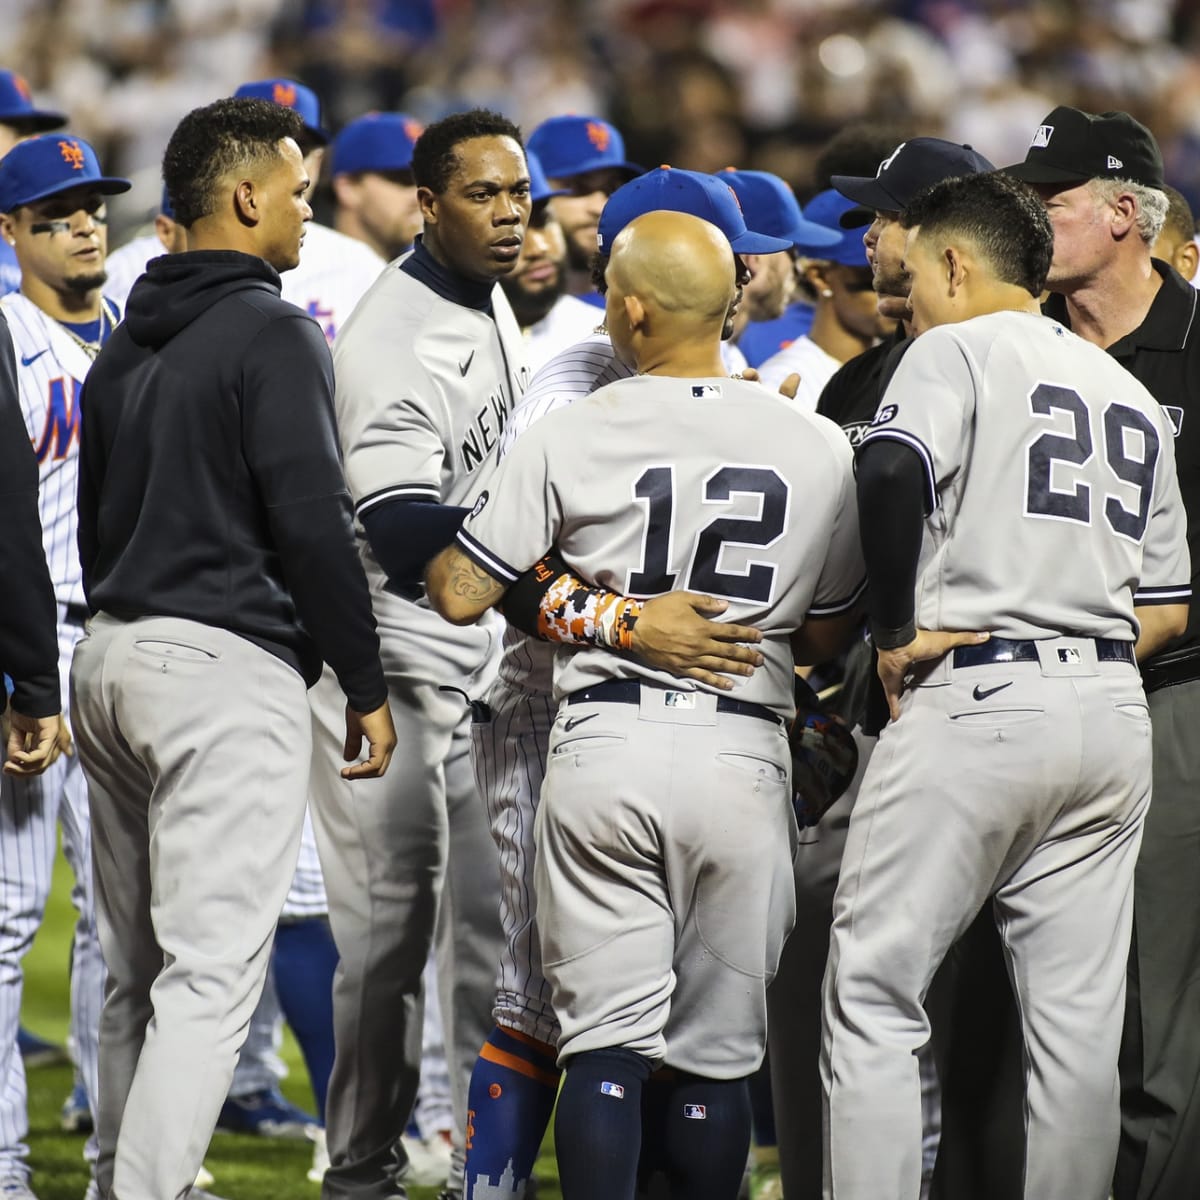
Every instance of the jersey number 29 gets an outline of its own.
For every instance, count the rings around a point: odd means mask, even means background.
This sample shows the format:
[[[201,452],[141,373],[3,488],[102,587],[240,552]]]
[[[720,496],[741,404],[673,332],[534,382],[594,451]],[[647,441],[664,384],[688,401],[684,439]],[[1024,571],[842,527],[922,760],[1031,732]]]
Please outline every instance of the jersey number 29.
[[[1091,415],[1082,398],[1073,389],[1042,383],[1031,392],[1029,399],[1032,414],[1050,416],[1055,410],[1069,414],[1073,424],[1073,436],[1044,432],[1030,445],[1028,453],[1026,515],[1091,524],[1091,487],[1080,479],[1069,488],[1053,486],[1053,472],[1056,462],[1066,470],[1083,467],[1093,459],[1094,449]],[[1115,494],[1107,494],[1104,503],[1104,518],[1115,533],[1138,543],[1147,528],[1160,442],[1152,423],[1144,414],[1127,406],[1111,402],[1102,415],[1104,454],[1107,465],[1117,480],[1138,490],[1136,511],[1129,510]],[[1130,442],[1141,445],[1136,457],[1130,454]]]
[[[784,480],[772,468],[724,465],[713,472],[703,481],[701,500],[706,504],[727,504],[735,495],[756,499],[759,513],[755,517],[717,516],[697,531],[685,572],[685,588],[724,598],[764,604],[772,599],[777,566],[769,561],[749,561],[743,571],[722,570],[722,555],[727,546],[769,548],[786,532],[790,490]],[[670,570],[676,537],[675,522],[676,491],[673,466],[648,467],[633,485],[633,496],[646,510],[640,568],[629,570],[625,592],[634,597],[654,596],[674,589],[679,572]]]

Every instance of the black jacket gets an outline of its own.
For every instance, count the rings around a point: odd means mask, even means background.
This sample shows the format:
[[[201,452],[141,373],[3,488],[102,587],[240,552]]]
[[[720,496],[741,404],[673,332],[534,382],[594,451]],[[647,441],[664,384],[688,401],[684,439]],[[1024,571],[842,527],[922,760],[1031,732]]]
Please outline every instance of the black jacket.
[[[369,712],[387,698],[368,590],[355,546],[350,503],[342,471],[334,419],[332,365],[322,332],[308,316],[281,299],[279,275],[262,259],[230,251],[205,251],[154,259],[130,295],[125,318],[90,369],[80,400],[79,547],[88,606],[125,620],[148,615],[176,616],[227,629],[273,652],[314,684],[325,659],[336,673],[353,709]]]
[[[60,711],[56,601],[43,548],[38,496],[40,475],[20,405],[13,345],[5,318],[0,313],[0,503],[3,515],[3,531],[0,535],[0,580],[4,580],[0,603],[0,669],[13,680],[13,707],[28,717],[49,717]]]

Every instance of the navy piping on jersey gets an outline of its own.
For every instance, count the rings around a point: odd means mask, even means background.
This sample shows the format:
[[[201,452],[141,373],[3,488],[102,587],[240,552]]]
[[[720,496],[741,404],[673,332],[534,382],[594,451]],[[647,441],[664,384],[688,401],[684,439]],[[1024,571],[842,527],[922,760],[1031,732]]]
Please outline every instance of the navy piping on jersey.
[[[464,530],[460,530],[457,535],[457,540],[463,552],[478,565],[498,580],[513,583],[518,579],[521,573],[500,559]]]
[[[1140,588],[1134,593],[1134,604],[1141,606],[1186,603],[1190,601],[1192,590],[1190,584]]]
[[[865,592],[868,582],[865,576],[847,599],[810,608],[807,615],[811,617],[825,617],[837,615],[848,611],[853,608]]]
[[[878,440],[889,440],[899,442],[913,449],[918,455],[922,463],[926,486],[927,514],[931,514],[939,505],[939,500],[934,473],[932,454],[920,439],[909,433],[893,429],[879,429],[868,434],[859,444],[859,451],[871,442]]]
[[[427,484],[397,484],[386,487],[363,498],[355,507],[356,516],[361,518],[363,514],[380,504],[394,500],[414,500],[440,502],[441,497],[437,489]]]
[[[493,282],[483,283],[467,279],[439,263],[423,245],[419,235],[414,242],[413,253],[400,264],[399,270],[413,277],[444,299],[462,306],[490,314],[492,310],[492,300]]]

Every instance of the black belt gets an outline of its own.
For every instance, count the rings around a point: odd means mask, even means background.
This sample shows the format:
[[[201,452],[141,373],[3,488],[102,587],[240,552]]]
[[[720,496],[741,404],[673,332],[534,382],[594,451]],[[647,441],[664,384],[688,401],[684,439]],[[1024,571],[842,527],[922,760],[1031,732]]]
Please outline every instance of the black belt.
[[[642,684],[635,680],[610,680],[569,694],[563,702],[569,705],[591,702],[640,704]],[[724,696],[717,696],[715,707],[718,712],[746,716],[779,724],[784,723],[780,717],[765,706]]]
[[[1191,682],[1200,679],[1200,651],[1191,649],[1175,652],[1168,656],[1157,657],[1140,665],[1141,669],[1144,691],[1148,694],[1163,688]]]
[[[1017,640],[992,637],[988,641],[975,645],[956,647],[953,652],[953,664],[955,668],[973,667],[992,664],[1039,662],[1038,640]],[[1135,665],[1133,642],[1106,638],[1091,639],[1095,648],[1097,660],[1104,662],[1122,662]]]
[[[80,625],[84,625],[90,616],[90,612],[88,608],[85,604],[69,603],[65,606],[65,610],[63,619],[65,623]]]

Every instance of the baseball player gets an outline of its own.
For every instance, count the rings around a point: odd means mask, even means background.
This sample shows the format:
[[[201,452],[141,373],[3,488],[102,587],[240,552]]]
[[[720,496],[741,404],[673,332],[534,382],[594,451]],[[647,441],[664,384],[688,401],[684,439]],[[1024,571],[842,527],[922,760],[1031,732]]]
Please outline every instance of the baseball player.
[[[497,281],[517,262],[529,213],[529,177],[518,132],[503,116],[476,109],[428,126],[414,148],[412,166],[421,198],[424,232],[411,253],[386,268],[335,342],[338,419],[348,481],[354,499],[406,767],[384,784],[353,790],[338,787],[331,771],[314,771],[313,811],[329,894],[331,923],[341,958],[333,994],[337,1051],[326,1112],[330,1167],[323,1186],[326,1198],[391,1196],[404,1158],[396,1142],[407,1121],[416,1093],[421,1020],[421,978],[442,901],[439,956],[449,1065],[461,1140],[469,1068],[490,1027],[490,1004],[499,938],[495,855],[469,768],[469,711],[462,694],[478,694],[493,677],[498,636],[493,626],[453,631],[429,609],[418,583],[424,563],[453,537],[467,501],[493,467],[501,431],[527,380],[520,332]],[[336,697],[325,707],[321,688],[314,693],[315,737],[331,761],[337,758]]]
[[[153,224],[153,232],[135,238],[109,255],[107,261],[108,280],[105,292],[123,306],[136,280],[142,275],[149,260],[162,254],[180,253],[186,249],[186,231],[175,219],[170,199],[164,188]]]
[[[80,402],[79,551],[91,617],[72,666],[73,704],[92,809],[99,926],[110,973],[102,1020],[99,1179],[102,1193],[138,1200],[185,1195],[211,1135],[266,974],[276,923],[294,873],[308,788],[312,741],[307,693],[329,661],[345,689],[346,760],[368,739],[370,757],[342,771],[347,780],[382,775],[395,744],[365,577],[357,556],[336,439],[330,355],[319,326],[279,297],[279,272],[296,266],[309,209],[298,114],[261,101],[228,99],[188,113],[172,135],[162,169],[179,221],[188,229],[188,253],[156,259],[132,291],[126,317],[93,367]]]
[[[535,153],[526,152],[530,178],[531,216],[517,265],[510,274],[502,278],[501,285],[525,337],[526,358],[530,371],[534,373],[557,353],[590,335],[602,320],[594,307],[566,293],[567,247],[562,229],[550,207],[551,198],[565,193],[551,189]]]
[[[1190,570],[1169,420],[1150,395],[1100,351],[1040,314],[1038,302],[1050,265],[1054,233],[1034,192],[1003,175],[985,174],[941,183],[907,208],[905,259],[915,340],[897,367],[858,455],[858,487],[870,592],[870,619],[891,719],[868,766],[851,819],[834,907],[820,1064],[827,1092],[828,1197],[918,1197],[922,1169],[916,1051],[930,1036],[923,1001],[939,961],[990,899],[1022,1014],[1026,1061],[1024,1196],[1108,1197],[1118,1139],[1117,1064],[1135,860],[1150,792],[1150,722],[1135,664],[1186,626]]]
[[[391,261],[409,248],[423,227],[411,167],[412,150],[423,126],[407,113],[368,113],[347,124],[335,137],[331,151],[331,178],[336,208],[333,228],[370,246],[384,261]]]
[[[561,1031],[557,1052],[567,1072],[557,1109],[556,1144],[565,1196],[633,1198],[641,1138],[641,1092],[651,1070],[664,1064],[676,1072],[665,1140],[679,1194],[702,1198],[736,1196],[746,1161],[750,1120],[745,1080],[761,1060],[765,1035],[765,989],[793,916],[791,861],[796,832],[787,797],[790,761],[780,720],[792,711],[793,633],[808,623],[843,629],[862,581],[849,448],[834,425],[792,409],[757,385],[727,379],[720,355],[720,337],[734,293],[732,251],[721,229],[687,214],[654,211],[633,221],[616,239],[607,271],[607,325],[622,357],[640,372],[540,422],[516,443],[476,503],[457,540],[429,569],[430,597],[455,622],[473,621],[553,544],[581,577],[636,599],[687,585],[730,600],[729,616],[761,628],[765,665],[732,692],[687,684],[626,654],[586,648],[560,651],[555,667],[556,716],[537,826],[538,928]],[[623,642],[640,606],[630,598],[612,628],[613,642]],[[793,533],[796,512],[805,512],[804,534]],[[563,450],[587,444],[586,462]]]
[[[1200,262],[1200,248],[1195,241],[1195,219],[1187,199],[1175,188],[1165,185],[1162,189],[1168,200],[1168,208],[1163,227],[1151,248],[1151,255],[1170,264],[1186,280],[1194,285]]]
[[[18,143],[0,162],[0,232],[21,266],[21,290],[0,302],[13,335],[23,416],[38,462],[43,545],[57,601],[59,668],[64,694],[72,657],[86,618],[76,538],[76,508],[80,390],[94,358],[121,318],[119,307],[105,296],[106,196],[128,190],[129,181],[103,175],[90,145],[70,135],[43,134]],[[94,1113],[97,1094],[97,1036],[106,975],[95,926],[88,801],[78,758],[63,757],[43,775],[30,779],[5,777],[0,786],[2,944],[0,950],[6,984],[0,991],[0,1072],[4,1080],[0,1105],[0,1183],[18,1200],[30,1196],[24,1139],[28,1129],[24,1072],[15,1045],[21,999],[21,961],[42,918],[50,887],[58,824],[62,826],[64,851],[75,876],[72,899],[78,911],[71,968],[71,1032],[89,1105]],[[86,1153],[94,1161],[94,1142]]]
[[[803,241],[797,248],[805,256],[803,275],[806,285],[817,299],[810,333],[801,336],[759,366],[760,381],[774,389],[794,372],[801,378],[795,401],[815,412],[824,386],[841,365],[894,331],[895,321],[879,316],[873,285],[873,276],[868,263],[862,237],[855,231],[841,228],[840,217],[856,205],[831,189],[816,196],[807,207],[807,220],[819,225],[840,238],[832,247]]]
[[[68,123],[64,114],[35,107],[29,85],[22,76],[10,70],[0,68],[0,158],[19,142],[35,134],[62,128]],[[0,240],[0,294],[20,290],[21,271],[12,246],[6,241]]]
[[[506,938],[496,979],[494,1016],[497,1023],[474,1066],[469,1097],[470,1141],[467,1150],[467,1200],[506,1179],[522,1195],[553,1108],[558,1081],[556,1044],[560,1030],[543,972],[534,915],[534,820],[545,769],[547,745],[556,710],[551,691],[552,647],[508,629],[498,676],[472,726],[472,757],[479,793],[485,800],[499,857],[502,890],[500,916]],[[749,230],[729,186],[716,177],[663,169],[644,174],[614,193],[601,214],[602,245],[609,246],[628,222],[648,212],[665,209],[703,215],[719,227],[737,251],[771,254],[787,249],[788,241]],[[600,333],[556,356],[518,406],[504,432],[501,452],[508,453],[521,434],[547,413],[591,394],[605,383],[630,376],[632,368],[617,358],[607,333]]]
[[[612,124],[596,116],[569,114],[548,118],[529,134],[529,150],[537,156],[552,189],[566,192],[553,198],[551,209],[566,235],[568,262],[568,292],[603,310],[603,299],[595,289],[591,263],[596,252],[599,217],[610,195],[645,169],[626,160],[623,136]]]
[[[1167,208],[1161,154],[1151,132],[1124,112],[1089,114],[1061,106],[1048,115],[1034,134],[1024,162],[1009,170],[1034,184],[1045,201],[1055,237],[1046,312],[1106,352],[1155,395],[1171,422],[1185,501],[1193,571],[1200,560],[1195,413],[1200,365],[1200,300],[1182,276],[1149,252]],[[1112,1193],[1120,1200],[1189,1195],[1200,1172],[1200,1051],[1190,998],[1200,971],[1199,897],[1192,846],[1200,749],[1190,733],[1200,704],[1200,629],[1193,606],[1186,631],[1155,655],[1138,654],[1153,723],[1154,801],[1147,816],[1135,879],[1134,934],[1128,966],[1124,1037],[1121,1052],[1121,1139]]]

